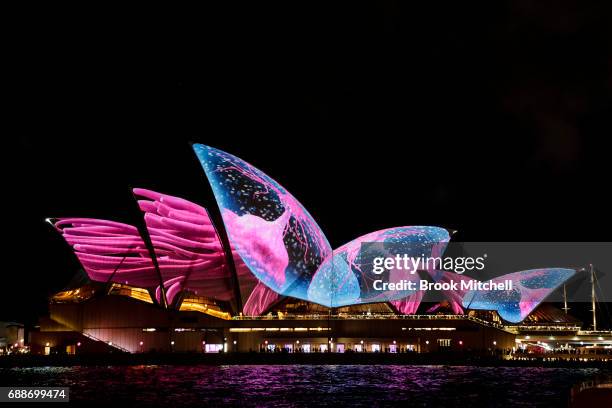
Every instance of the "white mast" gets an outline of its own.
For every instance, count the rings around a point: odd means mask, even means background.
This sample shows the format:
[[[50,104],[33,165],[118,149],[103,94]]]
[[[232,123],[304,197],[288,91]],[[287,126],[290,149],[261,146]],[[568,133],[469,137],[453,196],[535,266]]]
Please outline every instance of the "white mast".
[[[566,286],[564,283],[563,288],[563,294],[564,304],[563,311],[564,309],[566,316],[567,314],[569,309],[567,299]]]
[[[592,264],[590,264],[591,278],[591,283],[592,289],[591,293],[592,309],[592,315],[593,331],[597,331],[596,310],[596,304],[595,283],[595,274],[594,269]]]

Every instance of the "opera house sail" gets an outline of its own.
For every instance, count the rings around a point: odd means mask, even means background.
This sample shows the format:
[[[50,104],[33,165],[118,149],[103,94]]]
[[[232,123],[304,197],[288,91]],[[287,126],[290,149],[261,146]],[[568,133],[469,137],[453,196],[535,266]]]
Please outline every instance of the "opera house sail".
[[[372,273],[373,259],[399,256],[420,257],[441,257],[444,253],[452,236],[447,229],[433,226],[399,226],[368,233],[334,249],[312,215],[289,191],[256,167],[233,155],[205,145],[194,144],[193,148],[211,186],[218,208],[212,208],[223,224],[215,226],[207,208],[185,199],[141,188],[132,189],[145,222],[138,226],[107,220],[78,217],[51,219],[52,224],[70,246],[91,282],[105,288],[104,293],[112,293],[112,288],[133,292],[132,298],[146,299],[148,307],[180,313],[202,313],[208,319],[220,319],[230,325],[225,328],[215,323],[210,324],[228,332],[233,321],[239,325],[251,316],[287,316],[288,310],[303,310],[302,316],[311,315],[313,310],[323,314],[360,313],[374,309],[386,313],[390,318],[417,314],[426,294],[414,284],[425,276],[429,281],[440,283],[473,279],[468,276],[428,265],[418,269],[391,267],[380,273]],[[433,314],[443,303],[451,314],[464,317],[468,311],[486,310],[496,313],[501,322],[519,323],[537,308],[552,292],[575,274],[575,270],[566,268],[541,268],[498,276],[495,280],[512,282],[512,289],[504,291],[442,290],[445,301],[428,310]],[[382,279],[389,282],[405,282],[403,286],[388,285],[381,291],[375,281]],[[86,332],[82,327],[66,323],[67,330]],[[136,351],[140,349],[131,343],[125,350]]]

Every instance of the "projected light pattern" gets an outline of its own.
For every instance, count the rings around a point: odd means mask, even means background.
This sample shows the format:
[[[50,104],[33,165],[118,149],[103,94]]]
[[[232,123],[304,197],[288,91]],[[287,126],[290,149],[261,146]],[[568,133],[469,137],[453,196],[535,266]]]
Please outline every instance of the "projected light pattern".
[[[139,198],[138,203],[140,208],[144,213],[145,222],[166,291],[167,302],[171,304],[178,293],[185,289],[193,291],[196,295],[211,297],[221,300],[230,300],[233,294],[231,273],[225,262],[225,255],[216,231],[205,208],[181,198],[163,194],[140,188],[135,188],[132,193]],[[156,295],[159,299],[159,288]]]
[[[281,298],[281,296],[266,286],[262,282],[258,282],[257,284],[250,294],[248,299],[243,308],[243,313],[248,316],[258,316],[265,312],[270,306]]]
[[[392,301],[390,302],[396,309],[399,313],[404,314],[416,314],[424,295],[424,291],[418,290],[406,298],[399,300]]]
[[[168,303],[172,304],[181,290],[190,290],[196,295],[224,301],[233,300],[234,293],[232,277],[225,261],[225,255],[216,231],[205,208],[184,199],[136,187],[133,191],[144,214],[145,222],[158,264]],[[157,302],[161,299],[160,278],[154,266],[144,241],[135,226],[107,220],[80,218],[67,218],[58,220],[53,224],[71,247],[92,281],[120,283],[154,290]],[[237,279],[245,310],[259,315],[280,297],[275,292],[261,288],[254,290],[259,281],[232,248]]]
[[[416,284],[420,278],[418,272],[410,269],[391,269],[379,275],[372,272],[374,259],[380,257],[385,258],[397,255],[413,257],[428,257],[439,253],[446,245],[450,238],[448,232],[444,229],[436,227],[420,226],[390,228],[370,233],[356,239],[333,251],[333,256],[325,260],[316,273],[308,289],[308,300],[328,306],[342,306],[353,304],[398,300],[414,294],[415,290],[387,290],[383,291],[374,289],[374,280],[380,280],[390,282],[412,281]]]
[[[106,220],[77,218],[65,218],[57,221],[54,225],[72,247],[75,254],[91,280],[105,283],[109,282],[118,283],[155,290],[157,302],[161,301],[160,278],[150,256],[146,246],[136,227],[126,224]],[[155,252],[162,281],[166,290],[166,298],[170,304],[177,293],[184,288],[192,289],[196,294],[214,297],[220,300],[228,300],[232,295],[229,279],[229,270],[223,265],[223,255],[219,250],[219,245],[208,235],[209,242],[205,242],[205,234],[193,240],[187,232],[188,226],[180,224],[172,224],[175,219],[146,212],[147,224]],[[161,212],[172,216],[172,211],[166,212],[169,206],[157,208]],[[145,208],[149,205],[141,202],[141,207]],[[200,222],[205,223],[208,218],[202,218]]]
[[[291,194],[275,181],[259,170],[242,160],[225,152],[196,143],[194,149],[210,182],[222,216],[230,241],[243,260],[259,280],[279,294],[306,299],[308,286],[318,268],[325,258],[331,254],[331,248],[324,234],[309,213]]]
[[[468,282],[474,278],[462,274],[446,271],[436,270],[431,274],[435,282],[446,283],[456,282],[458,289],[456,290],[442,290],[441,292],[454,314],[463,314],[462,302],[467,291],[468,290],[462,289],[461,282]]]
[[[92,281],[121,283],[154,291],[159,302],[163,291],[170,306],[178,307],[178,295],[184,291],[237,305],[236,295],[241,295],[244,315],[261,315],[285,295],[331,307],[389,301],[399,313],[416,314],[425,292],[406,288],[374,288],[375,280],[388,283],[415,282],[423,278],[421,273],[395,265],[379,274],[372,273],[374,258],[392,258],[396,256],[416,258],[442,257],[450,238],[446,229],[428,226],[396,227],[366,234],[332,251],[325,235],[305,208],[282,186],[259,170],[235,156],[207,146],[196,144],[194,150],[211,184],[230,242],[229,252],[223,248],[218,232],[205,208],[181,198],[138,188],[133,190],[144,216],[147,234],[151,242],[151,252],[135,226],[106,220],[82,218],[61,218],[52,223],[71,247]],[[495,278],[494,282],[512,281],[515,287],[510,291],[484,291],[446,290],[443,294],[454,313],[463,314],[463,308],[497,310],[502,318],[511,322],[520,322],[562,283],[574,275],[574,269],[551,268],[518,272]],[[434,282],[459,282],[472,279],[468,276],[434,269],[436,263],[420,265]],[[226,252],[232,255],[235,269],[230,269]],[[155,268],[151,254],[155,255],[159,268]]]
[[[474,279],[468,276],[448,271],[434,270],[427,270],[434,282],[445,283],[456,282],[459,289],[455,290],[440,290],[443,300],[427,310],[428,314],[436,311],[442,306],[448,306],[454,314],[464,314],[462,303],[464,296],[467,291],[461,288],[461,281],[467,282]],[[425,294],[423,290],[417,290],[414,294],[407,298],[391,302],[401,314],[415,314]]]
[[[364,250],[363,243],[374,242],[394,248],[399,255],[440,257],[443,253],[450,238],[446,230],[434,227],[402,227],[370,233],[351,242],[332,252],[323,232],[302,205],[282,186],[253,166],[230,154],[201,144],[194,144],[194,149],[210,182],[214,194],[219,206],[228,235],[236,251],[258,279],[267,287],[278,294],[299,298],[332,307],[389,300],[401,313],[415,313],[423,297],[420,291],[401,290],[393,291],[375,291],[371,286],[376,277],[367,270],[375,256],[387,256],[394,253],[374,246]],[[393,269],[385,272],[384,280],[390,282],[418,280],[418,274],[413,274],[408,270]],[[464,291],[446,291],[445,295],[455,313],[462,313],[465,306]],[[433,270],[426,269],[435,282],[469,278],[455,277],[449,272]],[[537,304],[538,294],[551,292],[544,289],[531,289],[530,295]],[[483,292],[483,299],[493,294]]]
[[[145,245],[136,227],[127,224],[106,220],[83,218],[59,218],[53,224],[72,248],[78,259],[91,280],[99,282],[113,282],[147,288],[155,288],[160,282]]]
[[[504,320],[517,324],[523,320],[547,297],[564,282],[571,278],[577,272],[573,269],[559,268],[545,268],[522,271],[508,274],[492,279],[493,283],[502,283],[506,280],[512,280],[514,289],[507,291],[494,290],[484,291],[470,291],[465,294],[462,303],[464,308],[488,310],[496,310]]]
[[[447,244],[449,238],[447,230],[434,227],[401,227],[371,233],[357,239],[333,252],[324,234],[311,216],[297,200],[278,183],[253,166],[230,154],[207,146],[196,144],[194,149],[210,182],[214,194],[219,206],[228,235],[237,252],[261,282],[277,293],[318,303],[327,306],[336,306],[399,299],[411,295],[411,291],[375,291],[372,286],[375,275],[365,273],[364,266],[376,255],[383,255],[380,251],[361,253],[361,244],[365,242],[391,243],[400,252],[416,256],[431,255],[440,252],[439,243]],[[388,276],[392,281],[413,280],[419,276],[404,270],[390,270]]]

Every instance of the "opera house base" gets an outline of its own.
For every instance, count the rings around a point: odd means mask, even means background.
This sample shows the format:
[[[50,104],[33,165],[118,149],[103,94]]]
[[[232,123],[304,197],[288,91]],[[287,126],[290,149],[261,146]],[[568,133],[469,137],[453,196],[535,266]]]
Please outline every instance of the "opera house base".
[[[226,305],[209,299],[184,298],[179,308],[164,308],[151,302],[137,289],[114,285],[102,295],[91,295],[87,286],[54,296],[49,305],[49,314],[41,318],[39,328],[29,333],[30,354],[1,359],[3,365],[142,364],[409,364],[510,365],[573,364],[579,362],[578,366],[606,364],[612,359],[608,345],[612,344],[612,333],[581,332],[577,321],[551,306],[541,306],[530,318],[535,325],[525,322],[519,326],[504,326],[494,314],[474,314],[463,315],[443,314],[404,315],[396,312],[386,303],[353,306],[331,310],[312,303],[288,299],[279,303],[263,316],[231,316]],[[553,338],[557,339],[560,355],[554,354],[554,348],[545,354],[536,348]]]
[[[333,315],[317,314],[289,316],[286,312],[260,317],[220,318],[196,311],[182,311],[167,309],[126,296],[109,295],[73,303],[50,303],[50,315],[40,320],[40,329],[30,334],[31,353],[36,354],[66,354],[108,352],[146,353],[183,352],[211,354],[221,352],[304,353],[388,353],[393,354],[450,351],[510,351],[515,345],[515,335],[495,325],[476,318],[463,315],[400,315],[391,313],[374,315]]]

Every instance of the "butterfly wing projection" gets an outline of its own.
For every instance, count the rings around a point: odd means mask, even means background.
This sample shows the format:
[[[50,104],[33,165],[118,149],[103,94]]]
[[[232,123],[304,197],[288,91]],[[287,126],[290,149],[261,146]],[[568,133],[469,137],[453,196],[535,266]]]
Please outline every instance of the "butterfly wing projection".
[[[449,242],[449,231],[438,227],[416,226],[391,228],[370,233],[356,239],[333,251],[333,255],[324,261],[314,276],[308,290],[308,300],[330,307],[337,307],[354,304],[395,301],[409,297],[416,293],[415,289],[385,290],[375,287],[375,281],[399,283],[412,281],[417,285],[420,278],[416,270],[412,270],[410,264],[405,268],[394,268],[379,274],[373,273],[373,263],[375,258],[389,258],[397,255],[418,258],[432,256]]]
[[[282,186],[265,174],[248,163],[228,153],[200,144],[194,144],[193,147],[210,183],[222,217],[230,242],[245,263],[256,277],[266,286],[279,294],[307,300],[308,287],[315,273],[324,260],[333,252],[323,232],[305,208]]]
[[[434,312],[444,303],[447,303],[451,310],[456,314],[465,314],[462,305],[463,300],[467,291],[461,284],[463,282],[467,282],[473,280],[471,277],[453,272],[438,270],[434,270],[429,272],[433,280],[442,284],[456,282],[458,289],[456,290],[441,290],[440,292],[445,300],[442,302],[435,305],[426,311],[429,313]]]
[[[63,218],[53,221],[53,225],[71,247],[91,280],[106,283],[111,282],[154,290],[158,303],[161,298],[161,282],[166,292],[166,298],[169,304],[173,303],[181,291],[190,290],[197,295],[223,301],[231,300],[234,295],[232,277],[230,271],[225,264],[225,255],[215,229],[205,208],[181,198],[137,188],[133,191],[144,214],[145,223],[159,268],[157,272],[144,241],[136,227],[132,225],[106,220],[83,218]],[[258,315],[279,297],[275,292],[264,288],[255,289],[258,281],[236,253],[232,251],[235,262],[237,280],[244,298],[244,309]]]
[[[512,289],[504,291],[498,290],[489,290],[485,291],[469,290],[463,297],[462,303],[463,307],[470,309],[495,310],[499,313],[500,317],[509,322],[518,323],[523,320],[544,300],[562,284],[575,275],[576,270],[565,268],[544,268],[521,271],[500,276],[491,280],[495,283],[502,283],[507,280],[512,281]]]
[[[402,227],[374,232],[354,240],[333,252],[323,232],[305,208],[284,188],[268,176],[245,161],[223,151],[196,143],[193,148],[206,174],[219,207],[231,243],[244,262],[264,285],[281,295],[290,296],[318,303],[328,307],[400,299],[410,295],[413,291],[375,291],[372,286],[375,276],[365,270],[376,256],[386,256],[400,252],[418,256],[427,256],[435,252],[435,246],[449,241],[447,230],[434,227]],[[390,270],[387,277],[395,281],[416,279],[416,275],[404,270]],[[362,250],[362,243],[368,242],[381,243],[382,247],[366,250]],[[384,249],[385,245],[393,247],[395,252]]]
[[[149,256],[147,248],[136,227],[127,224],[106,220],[86,218],[60,218],[52,221],[53,225],[71,247],[90,279],[94,281],[107,283],[112,282],[153,289],[160,284],[159,277]]]
[[[461,282],[473,280],[471,277],[453,272],[434,269],[426,269],[434,282],[443,283],[447,283],[456,282],[458,286],[458,290],[440,290],[442,301],[427,309],[426,313],[432,313],[436,311],[442,306],[446,304],[451,309],[454,314],[465,314],[462,305],[463,299],[467,291],[466,289],[462,289]],[[401,314],[415,314],[425,294],[423,290],[418,290],[413,294],[407,298],[391,302]]]
[[[144,215],[145,221],[163,279],[166,284],[168,302],[172,303],[176,295],[183,290],[189,290],[198,295],[226,301],[234,297],[232,276],[225,262],[225,256],[220,239],[207,211],[205,208],[182,198],[159,193],[149,190],[135,188],[133,192]],[[258,282],[246,265],[231,247],[240,292],[243,296],[244,312],[255,315],[261,314],[279,296],[274,292],[257,286]],[[177,272],[181,273],[177,276],[173,276]]]
[[[400,314],[416,314],[417,311],[425,294],[424,290],[416,290],[414,293],[404,299],[394,300],[390,302]],[[451,236],[444,237],[440,236],[439,242],[431,247],[431,251],[430,256],[433,258],[441,258],[445,251]],[[424,270],[431,275],[434,280],[438,281],[446,278],[446,274],[450,274],[450,272],[444,272],[435,269],[435,264],[426,263],[424,266]],[[454,311],[456,307],[453,305]]]
[[[419,307],[424,296],[424,291],[418,290],[409,296],[403,299],[391,301],[390,302],[396,309],[399,313],[408,315],[411,314],[416,314]]]
[[[215,229],[205,208],[184,199],[136,187],[133,192],[137,198],[140,209],[144,212],[144,219],[166,291],[167,302],[172,304],[177,294],[184,290],[191,290],[197,295],[210,297],[225,301],[231,300],[233,294],[232,277],[225,263],[225,255]]]
[[[231,243],[230,251],[236,267],[235,274],[227,268],[224,250],[206,209],[183,199],[143,189],[135,189],[159,268],[155,267],[150,253],[136,226],[105,220],[82,218],[63,218],[55,221],[54,226],[71,246],[90,278],[95,281],[120,283],[155,290],[159,302],[163,286],[170,304],[185,289],[217,300],[232,300],[236,278],[243,298],[243,312],[248,315],[260,315],[282,296],[291,296],[331,307],[376,302],[391,302],[400,313],[415,313],[423,297],[423,291],[407,289],[374,289],[374,281],[393,282],[419,280],[419,275],[408,269],[390,269],[379,275],[372,273],[373,258],[399,255],[413,257],[441,257],[449,240],[448,231],[435,227],[398,227],[370,233],[354,240],[333,251],[320,228],[302,205],[283,187],[253,166],[230,154],[202,145],[194,145],[194,149],[209,179]],[[512,281],[515,287],[508,291],[444,291],[455,313],[464,313],[462,308],[497,310],[502,318],[511,322],[520,322],[540,303],[561,284],[575,274],[574,269],[551,268],[518,272],[496,278],[493,282]],[[460,281],[471,278],[450,272],[424,268],[436,282]]]

